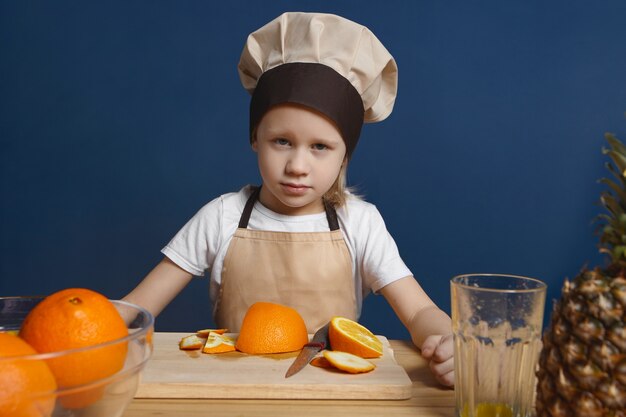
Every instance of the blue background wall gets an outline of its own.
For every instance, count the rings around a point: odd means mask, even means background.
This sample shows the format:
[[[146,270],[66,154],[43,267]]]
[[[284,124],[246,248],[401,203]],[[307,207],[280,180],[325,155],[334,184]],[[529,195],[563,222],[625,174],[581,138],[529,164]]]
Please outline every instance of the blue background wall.
[[[0,295],[46,294],[68,286],[88,286],[116,299],[125,295],[161,259],[160,249],[200,206],[222,193],[259,181],[254,156],[246,140],[248,96],[240,86],[235,66],[247,34],[286,10],[334,12],[369,26],[395,56],[400,69],[399,95],[393,115],[383,123],[366,126],[350,168],[349,181],[381,210],[406,262],[432,297],[449,312],[449,279],[456,274],[479,271],[524,274],[548,281],[550,298],[555,297],[564,277],[573,277],[583,265],[601,263],[591,221],[598,211],[599,178],[604,176],[603,133],[610,130],[626,141],[626,2],[619,0],[594,2],[576,1],[285,1],[243,2],[174,1],[74,2],[3,1],[0,5]],[[207,280],[198,278],[158,317],[157,330],[191,331],[211,324]],[[366,300],[363,322],[377,332],[396,338],[408,336],[383,298],[371,296]]]

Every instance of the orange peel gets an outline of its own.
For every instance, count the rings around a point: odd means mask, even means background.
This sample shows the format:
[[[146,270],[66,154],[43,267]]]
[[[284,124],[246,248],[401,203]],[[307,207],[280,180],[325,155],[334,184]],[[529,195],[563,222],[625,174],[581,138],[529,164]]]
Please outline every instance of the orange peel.
[[[235,351],[235,342],[236,342],[234,338],[217,333],[210,333],[202,350],[203,353],[208,353],[212,354],[217,353],[223,353]]]
[[[179,350],[197,350],[202,348],[206,342],[206,338],[199,337],[196,333],[192,335],[186,336],[182,338],[179,343]]]
[[[333,365],[323,356],[320,356],[313,358],[310,363],[310,365],[317,367],[324,368],[333,368]]]
[[[228,329],[223,328],[221,329],[207,329],[197,330],[195,334],[199,337],[205,338],[209,336],[210,333],[224,334],[224,333],[228,332]]]

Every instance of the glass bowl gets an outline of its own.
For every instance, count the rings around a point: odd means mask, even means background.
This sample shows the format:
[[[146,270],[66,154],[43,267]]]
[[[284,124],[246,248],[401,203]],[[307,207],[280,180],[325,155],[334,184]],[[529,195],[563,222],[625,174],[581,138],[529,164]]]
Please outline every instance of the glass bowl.
[[[42,354],[5,357],[0,357],[0,369],[9,369],[11,364],[24,363],[19,361],[48,361],[60,358],[74,358],[85,362],[85,368],[89,367],[89,353],[101,349],[109,349],[124,344],[128,346],[123,368],[111,375],[82,385],[70,387],[60,387],[52,392],[30,392],[26,402],[31,411],[25,411],[25,416],[42,417],[120,417],[133,398],[137,389],[141,372],[152,354],[152,336],[155,318],[146,310],[136,305],[122,301],[111,300],[127,324],[128,336],[105,343],[89,347]],[[0,332],[17,332],[30,310],[45,297],[0,297]],[[0,393],[0,406],[3,401],[2,396],[7,394]]]

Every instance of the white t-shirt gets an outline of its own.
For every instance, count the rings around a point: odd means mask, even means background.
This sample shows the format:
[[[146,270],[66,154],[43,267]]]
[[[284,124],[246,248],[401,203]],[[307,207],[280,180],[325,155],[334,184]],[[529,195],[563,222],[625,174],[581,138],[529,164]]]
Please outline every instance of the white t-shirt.
[[[219,291],[223,262],[232,237],[236,230],[246,202],[252,190],[249,185],[237,192],[225,194],[208,203],[197,212],[162,250],[162,253],[187,272],[197,276],[204,276],[206,272],[210,271],[210,296],[214,306]],[[388,284],[412,274],[400,256],[395,242],[387,230],[382,217],[374,205],[349,195],[346,204],[337,210],[338,222],[351,256],[353,276],[355,281],[357,308],[357,316],[360,316],[363,298],[371,291],[376,292]],[[289,232],[311,232],[330,231],[325,212],[310,215],[294,216],[281,215],[270,210],[257,201],[252,211],[248,226],[252,230],[259,230]]]

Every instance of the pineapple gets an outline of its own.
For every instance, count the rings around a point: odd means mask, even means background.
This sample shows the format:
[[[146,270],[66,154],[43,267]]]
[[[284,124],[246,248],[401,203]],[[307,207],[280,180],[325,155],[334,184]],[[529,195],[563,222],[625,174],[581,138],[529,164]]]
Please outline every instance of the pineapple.
[[[538,417],[594,417],[599,416],[626,417],[626,179],[626,148],[614,135],[606,133],[606,139],[611,147],[602,151],[611,158],[606,165],[615,180],[605,178],[600,181],[609,188],[602,193],[601,201],[608,213],[598,216],[602,227],[600,239],[600,251],[609,255],[610,264],[605,268],[585,269],[572,281],[565,280],[560,300],[555,304],[550,325],[543,337],[543,349],[539,359],[536,407]]]

